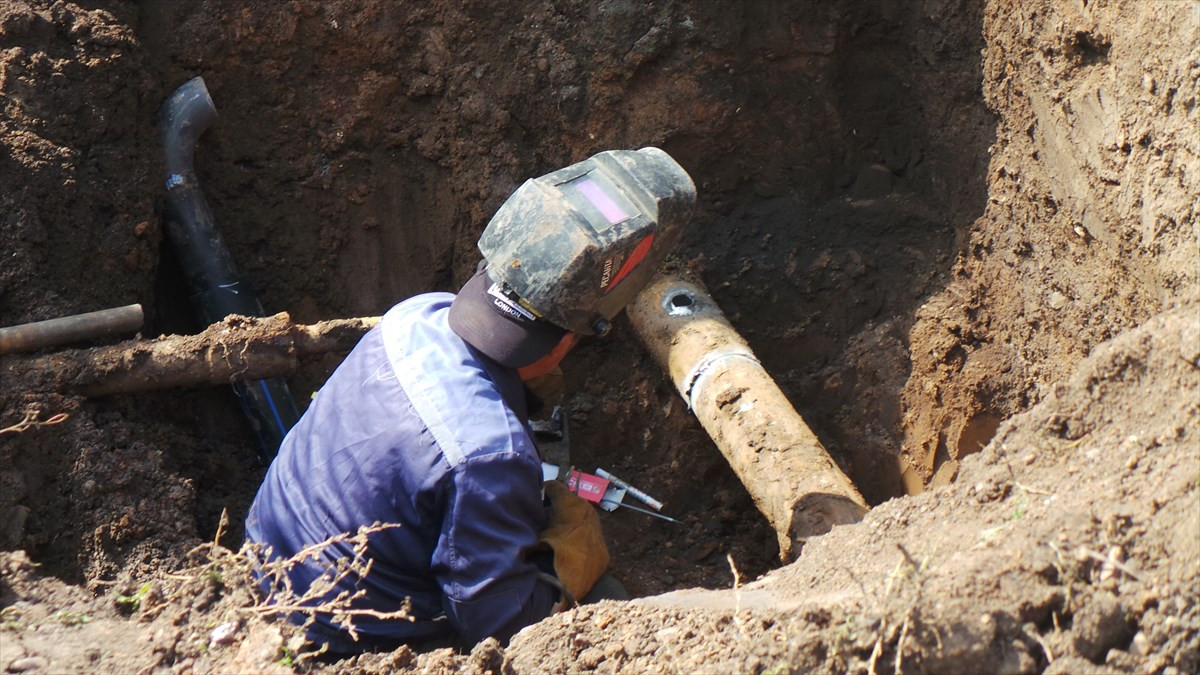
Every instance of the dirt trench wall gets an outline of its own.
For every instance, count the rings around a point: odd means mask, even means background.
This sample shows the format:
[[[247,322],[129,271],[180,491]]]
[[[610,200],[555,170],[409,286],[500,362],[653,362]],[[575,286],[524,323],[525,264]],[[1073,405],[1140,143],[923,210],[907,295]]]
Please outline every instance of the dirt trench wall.
[[[0,2],[0,270],[0,322],[6,325],[141,301],[149,307],[161,236],[154,208],[154,135],[146,113],[156,105],[157,93],[136,32],[136,5],[120,3],[104,9],[86,9],[69,3],[39,4],[36,9],[21,2]],[[166,453],[190,446],[194,433],[155,423],[131,423],[126,416],[153,421],[164,408],[151,400],[91,406],[57,396],[32,396],[18,381],[0,384],[1,427],[17,424],[32,407],[43,421],[60,412],[69,415],[64,423],[0,437],[0,546],[31,550],[52,569],[74,578],[111,578],[123,567],[156,562],[191,545],[196,533],[196,492],[190,476],[182,475]]]
[[[153,133],[146,114],[158,96],[136,33],[136,7],[131,3],[91,12],[67,3],[44,5],[37,12],[23,2],[0,2],[0,187],[0,249],[5,253],[0,269],[0,322],[6,325],[147,300],[158,256],[159,230],[153,207],[155,193]]]
[[[912,333],[912,373],[902,395],[905,458],[927,482],[938,470],[951,479],[959,458],[982,447],[999,421],[1036,403],[1094,347],[1169,307],[1200,297],[1200,197],[1200,10],[1193,2],[1010,3],[996,2],[988,5],[983,26],[988,42],[984,64],[984,95],[1000,119],[988,174],[988,203],[983,216],[971,227],[965,249],[952,265],[952,282],[920,308]]]

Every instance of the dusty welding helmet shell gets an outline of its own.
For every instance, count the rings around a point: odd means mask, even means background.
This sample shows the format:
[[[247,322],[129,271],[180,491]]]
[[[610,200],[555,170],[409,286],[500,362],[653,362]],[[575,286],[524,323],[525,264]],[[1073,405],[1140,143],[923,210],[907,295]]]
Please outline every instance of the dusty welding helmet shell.
[[[497,210],[478,243],[495,279],[505,282],[539,317],[581,334],[597,334],[642,289],[679,238],[696,202],[695,184],[681,166],[665,152],[653,147],[636,150],[605,151],[581,162],[526,182]]]
[[[452,302],[448,317],[449,324],[452,330],[470,344],[494,360],[508,367],[521,368],[530,365],[547,354],[559,343],[566,332],[563,328],[538,319],[518,303],[511,291],[505,292],[501,284],[489,278],[486,269],[480,269],[462,288]]]

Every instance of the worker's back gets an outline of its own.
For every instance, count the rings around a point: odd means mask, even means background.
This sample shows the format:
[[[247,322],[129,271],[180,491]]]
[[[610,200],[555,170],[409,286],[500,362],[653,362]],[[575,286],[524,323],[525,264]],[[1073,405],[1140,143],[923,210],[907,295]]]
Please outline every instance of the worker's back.
[[[446,317],[453,295],[438,293],[419,296],[396,306],[369,332],[318,393],[271,466],[247,519],[247,537],[271,547],[276,558],[286,558],[313,544],[376,522],[401,525],[370,534],[371,573],[363,580],[351,574],[338,590],[367,589],[355,607],[393,612],[410,596],[416,622],[355,619],[356,629],[367,638],[419,641],[457,632],[470,641],[494,634],[504,636],[548,614],[555,593],[536,580],[537,568],[528,564],[511,568],[534,543],[545,519],[540,498],[541,465],[524,425],[525,399],[517,373],[485,359],[447,328]],[[307,588],[316,577],[353,552],[349,542],[326,547],[316,560],[297,566],[291,579],[296,588]],[[328,617],[319,615],[318,637]]]

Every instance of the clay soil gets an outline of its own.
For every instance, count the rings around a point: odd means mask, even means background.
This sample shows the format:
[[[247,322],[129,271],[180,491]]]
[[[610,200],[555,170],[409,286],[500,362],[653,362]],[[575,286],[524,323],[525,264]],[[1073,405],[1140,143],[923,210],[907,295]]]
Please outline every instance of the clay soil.
[[[222,117],[196,147],[197,172],[229,249],[269,312],[287,311],[298,323],[376,315],[417,292],[455,289],[475,267],[474,242],[494,210],[523,180],[611,148],[662,147],[679,160],[698,184],[702,203],[671,265],[702,280],[816,434],[874,508],[862,522],[807,541],[797,561],[780,567],[776,538],[740,483],[623,319],[608,338],[583,344],[565,367],[575,464],[604,467],[660,498],[682,526],[623,511],[603,516],[617,574],[638,599],[565,611],[519,633],[510,644],[341,658],[312,657],[293,626],[261,614],[239,548],[242,518],[264,473],[253,436],[227,386],[82,399],[53,378],[5,378],[0,394],[0,666],[11,672],[387,672],[407,669],[479,672],[1198,672],[1200,656],[1200,9],[1184,0],[837,2],[393,2],[381,0],[249,3],[0,0],[0,326],[141,302],[148,316],[140,338],[198,333],[179,266],[163,236],[159,104],[187,78],[203,75]],[[309,359],[288,379],[301,406],[337,364],[338,353]]]

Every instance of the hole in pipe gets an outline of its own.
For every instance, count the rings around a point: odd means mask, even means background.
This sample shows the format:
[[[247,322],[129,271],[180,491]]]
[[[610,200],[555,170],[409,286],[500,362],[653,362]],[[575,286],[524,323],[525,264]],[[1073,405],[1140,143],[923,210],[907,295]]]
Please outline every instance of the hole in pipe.
[[[693,314],[697,308],[695,295],[688,291],[681,290],[668,293],[665,297],[663,305],[669,315],[674,316]]]

